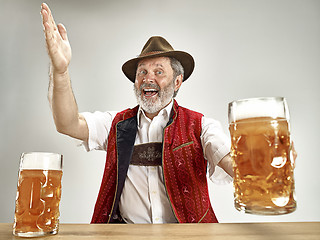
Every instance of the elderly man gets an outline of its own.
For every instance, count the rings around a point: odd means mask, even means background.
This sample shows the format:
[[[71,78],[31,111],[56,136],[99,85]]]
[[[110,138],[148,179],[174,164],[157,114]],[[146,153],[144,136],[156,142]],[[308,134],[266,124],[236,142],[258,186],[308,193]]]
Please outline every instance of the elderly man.
[[[194,61],[191,55],[182,51],[177,51],[162,37],[151,37],[144,46],[139,56],[126,62],[122,69],[127,78],[134,83],[134,90],[138,103],[137,107],[119,112],[111,112],[79,113],[71,86],[68,69],[71,57],[71,49],[68,41],[66,29],[62,24],[56,25],[49,8],[46,4],[42,4],[41,12],[43,19],[44,32],[51,64],[49,98],[57,131],[75,138],[82,140],[87,150],[100,149],[107,151],[106,164],[100,190],[91,223],[103,223],[122,222],[131,223],[218,222],[210,203],[207,181],[207,167],[210,176],[220,174],[219,179],[231,180],[233,174],[229,153],[230,149],[228,137],[224,134],[218,122],[205,117],[201,114],[179,106],[174,99],[182,83],[190,77],[194,67]]]

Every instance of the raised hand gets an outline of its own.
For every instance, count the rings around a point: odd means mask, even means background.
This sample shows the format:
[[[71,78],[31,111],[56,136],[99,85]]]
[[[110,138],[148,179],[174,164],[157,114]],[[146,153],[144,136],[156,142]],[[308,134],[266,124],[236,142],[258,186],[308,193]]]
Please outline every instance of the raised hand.
[[[66,73],[71,59],[71,48],[70,44],[68,40],[66,28],[61,24],[56,25],[50,9],[47,4],[43,3],[41,6],[41,13],[42,17],[46,43],[47,45],[48,54],[51,60],[52,66],[53,67],[52,71],[58,74],[62,74]]]
[[[71,58],[71,48],[67,36],[67,32],[64,26],[61,24],[56,25],[55,21],[49,8],[44,2],[41,6],[41,12],[46,42],[49,56],[51,60],[50,77],[48,92],[48,98],[51,108],[57,131],[75,138],[85,141],[89,138],[89,132],[86,121],[82,115],[78,111],[78,107],[73,92],[69,75],[68,68]]]

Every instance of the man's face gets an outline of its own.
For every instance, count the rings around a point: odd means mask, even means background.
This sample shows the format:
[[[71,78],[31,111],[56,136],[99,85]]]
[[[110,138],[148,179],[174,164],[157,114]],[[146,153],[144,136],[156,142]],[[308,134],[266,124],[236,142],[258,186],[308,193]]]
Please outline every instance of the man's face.
[[[178,90],[179,86],[176,86],[175,81],[173,81],[173,71],[170,63],[170,59],[166,57],[160,57],[156,58],[152,58],[141,60],[138,64],[136,73],[136,77],[134,85],[135,94],[139,105],[148,113],[157,113],[163,108],[168,105],[173,97],[174,91]]]

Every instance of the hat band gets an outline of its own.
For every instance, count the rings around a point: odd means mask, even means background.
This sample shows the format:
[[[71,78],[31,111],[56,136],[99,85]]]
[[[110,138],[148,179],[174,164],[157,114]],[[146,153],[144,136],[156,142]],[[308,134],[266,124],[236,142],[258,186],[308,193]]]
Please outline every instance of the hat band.
[[[139,57],[143,57],[152,55],[166,52],[164,51],[153,51],[151,52],[143,53],[139,55]]]

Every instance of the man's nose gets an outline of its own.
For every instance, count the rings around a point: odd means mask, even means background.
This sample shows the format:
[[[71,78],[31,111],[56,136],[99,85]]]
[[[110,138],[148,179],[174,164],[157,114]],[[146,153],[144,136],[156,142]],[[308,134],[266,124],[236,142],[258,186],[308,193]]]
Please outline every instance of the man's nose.
[[[143,79],[143,82],[148,83],[154,83],[155,81],[155,74],[151,73],[147,73]]]

